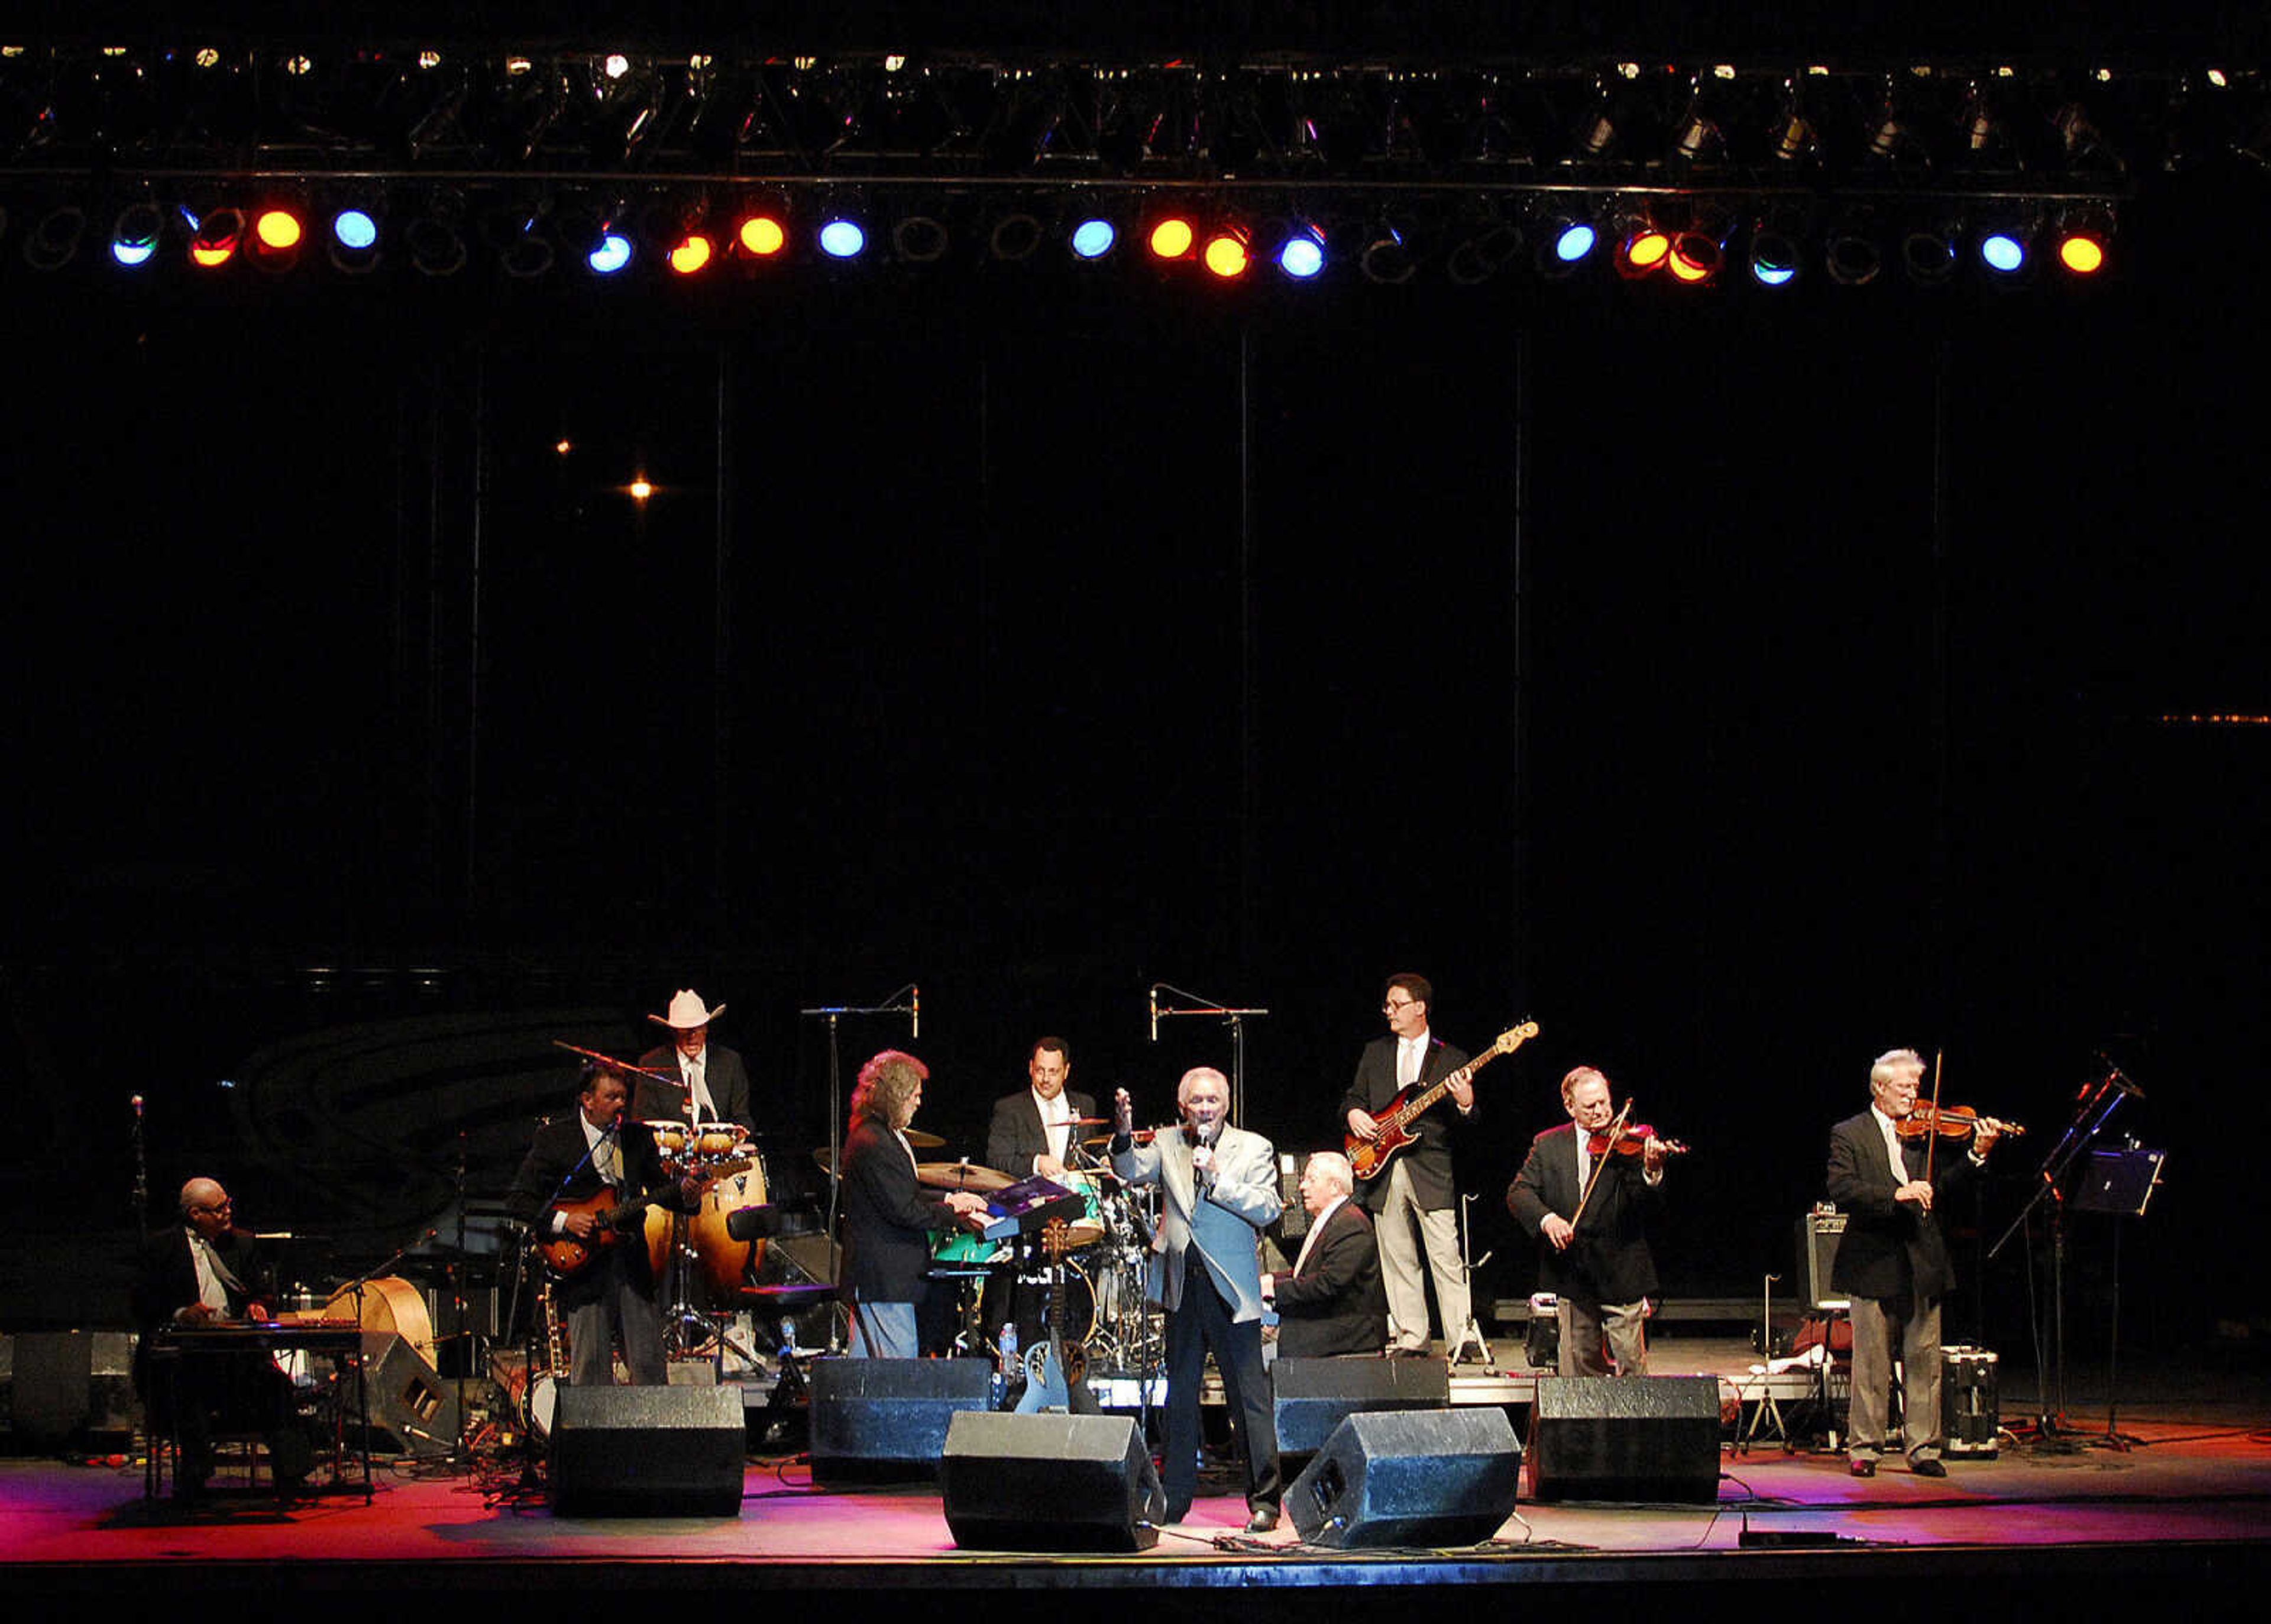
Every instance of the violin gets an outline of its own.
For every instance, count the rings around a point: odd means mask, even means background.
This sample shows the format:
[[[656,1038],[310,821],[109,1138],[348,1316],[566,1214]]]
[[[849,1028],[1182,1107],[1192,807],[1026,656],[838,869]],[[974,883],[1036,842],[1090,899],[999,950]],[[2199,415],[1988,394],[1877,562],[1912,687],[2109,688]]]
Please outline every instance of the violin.
[[[1644,1124],[1623,1127],[1619,1131],[1613,1123],[1611,1129],[1592,1133],[1589,1137],[1588,1152],[1590,1158],[1596,1160],[1611,1154],[1634,1157],[1643,1154],[1648,1140],[1658,1136],[1653,1128]],[[1690,1148],[1675,1140],[1661,1139],[1660,1143],[1667,1154],[1687,1154]]]
[[[1910,1114],[1896,1124],[1897,1133],[1905,1139],[1933,1135],[1956,1140],[1969,1139],[1983,1125],[1995,1136],[2024,1136],[2024,1127],[1984,1115],[1969,1107],[1941,1106],[1920,1100]]]

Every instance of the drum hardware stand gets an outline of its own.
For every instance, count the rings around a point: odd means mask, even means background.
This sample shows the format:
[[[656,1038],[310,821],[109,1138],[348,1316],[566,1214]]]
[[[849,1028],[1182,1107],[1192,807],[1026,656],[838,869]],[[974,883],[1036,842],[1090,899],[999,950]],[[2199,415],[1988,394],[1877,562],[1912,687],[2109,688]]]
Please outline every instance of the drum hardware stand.
[[[1266,1008],[1240,1008],[1223,1006],[1167,983],[1158,982],[1147,990],[1152,1039],[1156,1043],[1159,1021],[1190,1017],[1221,1018],[1231,1031],[1232,1052],[1228,1121],[1244,1123],[1245,1036],[1244,1020],[1248,1017],[1267,1017],[1271,1012]],[[1193,1001],[1190,1005],[1166,1007],[1158,1002],[1160,993]]]
[[[1486,1370],[1493,1360],[1490,1345],[1481,1332],[1473,1307],[1474,1271],[1488,1263],[1493,1253],[1487,1252],[1479,1259],[1471,1259],[1471,1229],[1470,1204],[1479,1197],[1471,1194],[1460,1195],[1459,1220],[1463,1278],[1468,1285],[1470,1309],[1466,1323],[1454,1341],[1447,1327],[1446,1341],[1450,1345],[1447,1362],[1455,1368],[1469,1345],[1479,1349],[1482,1364]]]
[[[832,1244],[837,1233],[840,1192],[839,1164],[845,1136],[839,1038],[839,1018],[847,1015],[905,1014],[911,1018],[911,1039],[920,1038],[920,993],[918,985],[910,982],[879,1004],[868,1006],[825,1006],[800,1009],[800,1017],[826,1018],[828,1036],[829,1116],[827,1142],[831,1152],[828,1170],[829,1195],[825,1233]],[[831,1321],[831,1352],[836,1351],[834,1325]]]
[[[2052,1322],[2048,1347],[2044,1345],[2038,1319],[2035,1332],[2038,1412],[2032,1429],[2036,1447],[2062,1449],[2073,1447],[2059,1437],[2067,1428],[2066,1412],[2064,1334],[2066,1196],[2059,1187],[2068,1173],[2083,1160],[2115,1112],[2131,1097],[2142,1100],[2145,1093],[2102,1051],[2096,1057],[2106,1067],[2103,1075],[2083,1084],[2077,1095],[2073,1115],[2060,1137],[2051,1144],[2036,1173],[2035,1192],[1986,1254],[1991,1262],[2017,1233],[2031,1231],[2031,1219],[2037,1205],[2047,1205],[2051,1260],[2051,1303]],[[2037,1300],[2037,1292],[2029,1292],[2030,1306]]]

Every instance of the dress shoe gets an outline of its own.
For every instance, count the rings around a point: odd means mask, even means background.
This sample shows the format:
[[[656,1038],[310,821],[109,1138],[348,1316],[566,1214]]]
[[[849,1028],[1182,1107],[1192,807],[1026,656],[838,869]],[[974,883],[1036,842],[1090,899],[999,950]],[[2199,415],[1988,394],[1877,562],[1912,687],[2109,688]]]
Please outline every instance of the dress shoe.
[[[1162,1521],[1165,1524],[1179,1524],[1188,1520],[1191,1508],[1188,1501],[1179,1506],[1173,1505],[1166,1506]]]
[[[1913,1475],[1932,1479],[1945,1479],[1947,1475],[1947,1469],[1938,1457],[1922,1457],[1910,1462],[1910,1470]]]
[[[1280,1515],[1278,1507],[1265,1504],[1254,1508],[1246,1531],[1257,1534],[1273,1531],[1278,1525]]]
[[[1463,1343],[1449,1360],[1453,1366],[1473,1365],[1486,1365],[1488,1361],[1486,1351],[1481,1344],[1472,1341]]]
[[[1430,1356],[1431,1350],[1424,1346],[1411,1346],[1395,1344],[1386,1351],[1389,1358],[1426,1358]]]
[[[1873,1478],[1875,1474],[1877,1463],[1873,1459],[1864,1457],[1853,1457],[1849,1460],[1848,1467],[1849,1476],[1858,1479]]]

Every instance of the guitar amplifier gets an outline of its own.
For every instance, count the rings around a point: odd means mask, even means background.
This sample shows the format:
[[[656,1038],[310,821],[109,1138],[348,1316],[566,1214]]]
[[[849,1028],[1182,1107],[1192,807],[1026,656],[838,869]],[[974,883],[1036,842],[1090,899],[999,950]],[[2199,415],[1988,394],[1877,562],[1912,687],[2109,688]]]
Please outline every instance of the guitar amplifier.
[[[1816,1311],[1849,1309],[1850,1300],[1830,1286],[1834,1261],[1849,1218],[1825,1203],[1814,1208],[1799,1219],[1797,1231],[1798,1278],[1803,1285],[1808,1308]]]

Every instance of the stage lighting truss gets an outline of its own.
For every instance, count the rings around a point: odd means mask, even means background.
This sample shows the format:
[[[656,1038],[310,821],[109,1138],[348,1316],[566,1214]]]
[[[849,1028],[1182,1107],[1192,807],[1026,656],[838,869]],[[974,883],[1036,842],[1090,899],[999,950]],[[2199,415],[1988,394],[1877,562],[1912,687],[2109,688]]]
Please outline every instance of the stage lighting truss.
[[[253,43],[97,49],[65,41],[0,56],[0,106],[36,109],[40,123],[0,178],[14,262],[50,273],[254,264],[272,273],[406,274],[483,287],[585,272],[733,286],[775,268],[849,275],[886,265],[1026,277],[1128,263],[1253,288],[1347,280],[1475,287],[1606,279],[1775,289],[1814,279],[1853,287],[2032,284],[2031,270],[2103,278],[2115,214],[2170,167],[2271,154],[2261,70],[1895,62],[1731,61],[1322,59],[1071,61],[975,53],[924,57],[753,56],[625,45],[317,51]],[[271,242],[263,212],[280,203],[300,224],[298,242]]]

